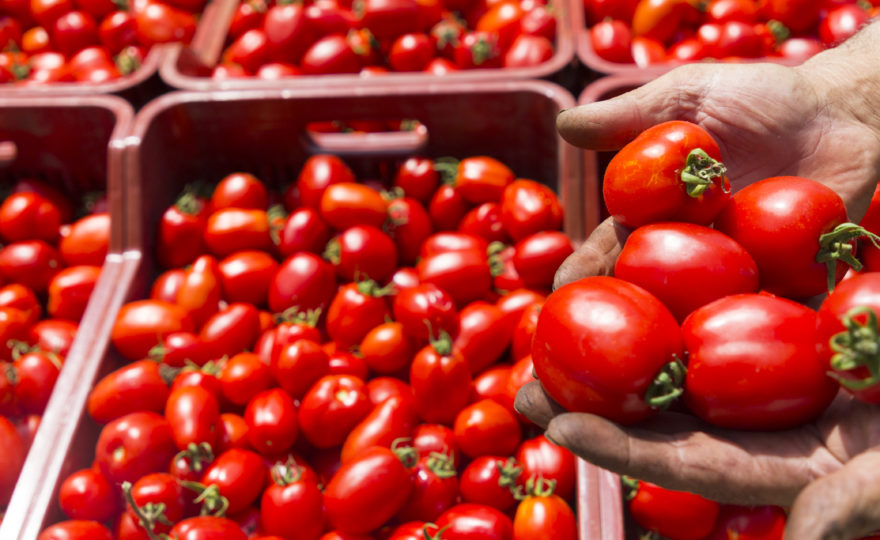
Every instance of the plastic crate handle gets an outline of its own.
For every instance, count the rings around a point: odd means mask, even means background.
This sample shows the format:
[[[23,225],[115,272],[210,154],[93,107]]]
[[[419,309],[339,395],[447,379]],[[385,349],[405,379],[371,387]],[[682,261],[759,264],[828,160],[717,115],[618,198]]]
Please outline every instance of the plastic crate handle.
[[[17,156],[17,145],[12,141],[0,141],[0,166],[7,166],[14,162]]]
[[[314,153],[330,153],[340,155],[401,155],[418,153],[427,146],[429,138],[428,128],[422,122],[416,122],[412,129],[394,131],[372,132],[334,132],[330,133],[306,130],[306,140],[310,150]]]

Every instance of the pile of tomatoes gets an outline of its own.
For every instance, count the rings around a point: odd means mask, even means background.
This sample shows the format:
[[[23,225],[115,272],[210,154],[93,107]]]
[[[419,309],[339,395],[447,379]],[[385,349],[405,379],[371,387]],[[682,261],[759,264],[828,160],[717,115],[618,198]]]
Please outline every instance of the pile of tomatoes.
[[[301,3],[243,0],[230,25],[222,61],[213,71],[214,78],[249,77],[272,79],[302,75],[347,74],[377,75],[388,72],[424,72],[440,75],[459,70],[479,68],[528,67],[542,64],[553,57],[557,23],[552,6],[544,0],[506,0],[495,2],[480,0],[321,0]]]
[[[569,238],[561,231],[563,210],[553,190],[533,180],[519,179],[506,165],[485,155],[458,160],[411,157],[392,169],[386,181],[357,182],[354,172],[338,157],[323,154],[310,157],[290,187],[274,192],[250,173],[230,173],[207,194],[188,189],[161,217],[156,236],[156,257],[162,268],[148,298],[124,304],[112,329],[112,345],[129,363],[101,379],[89,394],[88,415],[101,426],[93,466],[70,474],[59,491],[60,506],[70,519],[46,529],[41,539],[153,539],[164,533],[183,540],[215,538],[354,539],[476,538],[487,539],[576,538],[576,520],[570,505],[576,485],[573,454],[551,443],[512,408],[516,391],[533,377],[530,347],[537,316],[558,264],[573,251]]]
[[[22,179],[11,185],[11,191],[0,205],[0,233],[4,246],[0,251],[0,395],[0,448],[2,452],[2,467],[0,471],[0,516],[9,501],[25,457],[52,391],[63,361],[71,346],[81,317],[99,276],[108,246],[110,227],[109,217],[100,201],[92,206],[89,214],[77,219],[68,195],[51,185],[37,179]]]
[[[711,0],[707,3],[688,0],[584,0],[592,48],[599,57],[615,63],[634,63],[641,67],[667,63],[693,62],[711,58],[723,60],[774,58],[802,61],[825,49],[839,44],[880,13],[880,2],[857,2],[849,0]]]
[[[195,31],[196,19],[206,0],[134,0],[130,2],[109,0],[2,0],[0,7],[0,82],[24,85],[64,82],[104,83],[130,74],[138,68],[153,45],[173,41],[189,43]]]

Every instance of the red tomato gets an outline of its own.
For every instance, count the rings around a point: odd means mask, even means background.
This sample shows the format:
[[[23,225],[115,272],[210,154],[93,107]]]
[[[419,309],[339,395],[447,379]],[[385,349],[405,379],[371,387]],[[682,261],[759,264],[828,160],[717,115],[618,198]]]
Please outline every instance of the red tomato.
[[[354,174],[348,166],[337,156],[325,154],[318,154],[308,158],[301,169],[296,183],[303,205],[315,209],[319,209],[322,196],[328,186],[334,184],[355,182]]]
[[[469,211],[462,219],[458,227],[458,231],[483,238],[489,242],[504,242],[508,241],[508,237],[501,221],[501,209],[499,203],[483,203]]]
[[[267,304],[269,285],[278,268],[278,263],[268,254],[261,251],[248,250],[233,253],[219,262],[218,268],[220,275],[223,298],[229,302],[246,302],[258,306]]]
[[[512,455],[516,450],[521,440],[522,432],[518,421],[511,411],[491,399],[485,399],[468,406],[461,410],[456,417],[454,427],[457,442],[463,453],[469,457],[474,458],[485,455]]]
[[[204,238],[205,243],[211,253],[219,257],[223,257],[242,250],[249,249],[264,251],[272,251],[274,244],[272,240],[267,212],[263,210],[253,210],[237,208],[225,208],[214,212],[210,215],[205,225]]]
[[[420,251],[420,257],[424,258],[431,255],[449,252],[471,251],[486,252],[488,248],[488,242],[484,239],[478,236],[471,234],[459,232],[440,232],[429,236],[422,245]]]
[[[166,268],[174,268],[184,266],[190,263],[207,250],[203,239],[205,226],[208,215],[208,208],[205,200],[198,197],[190,191],[185,191],[174,204],[165,211],[160,219],[156,253],[161,265]]]
[[[673,316],[658,299],[640,287],[616,278],[606,277],[589,277],[563,286],[550,295],[541,309],[531,351],[537,376],[547,391],[560,405],[571,411],[591,412],[625,424],[630,424],[652,415],[654,410],[646,401],[646,395],[659,372],[672,362],[683,357],[681,332]],[[615,322],[624,319],[629,322],[624,327]],[[620,343],[630,344],[621,348]]]
[[[764,44],[763,39],[757,32],[754,24],[735,21],[728,21],[722,25],[718,46],[720,50],[719,55],[725,57],[758,58],[764,54]]]
[[[177,450],[173,440],[171,427],[166,419],[160,415],[152,412],[134,412],[118,418],[104,426],[96,443],[95,460],[102,473],[109,482],[116,484],[126,481],[133,482],[144,475],[165,470]]]
[[[667,62],[668,60],[665,47],[660,41],[651,38],[640,36],[634,36],[631,41],[631,56],[634,62],[638,67],[643,68]]]
[[[13,361],[12,370],[16,381],[14,390],[15,400],[22,411],[26,414],[42,414],[48,402],[60,371],[61,364],[56,354],[36,350],[22,355]]]
[[[27,286],[37,293],[42,293],[46,291],[49,283],[52,279],[62,268],[62,262],[57,250],[42,240],[28,240],[8,244],[0,250],[0,275],[7,282],[15,282]]]
[[[214,446],[216,434],[216,426],[219,420],[219,404],[216,397],[205,389],[194,386],[175,388],[169,395],[165,407],[165,416],[171,428],[173,439],[178,449],[183,450],[192,445],[198,445],[204,443]]]
[[[540,183],[525,179],[517,179],[506,187],[502,193],[501,204],[501,220],[505,230],[514,241],[518,241],[536,232],[558,230],[563,226],[563,212],[562,207],[554,191]]]
[[[59,51],[68,56],[72,55],[86,47],[98,44],[98,35],[97,24],[93,16],[81,11],[70,11],[56,19],[52,27],[52,41]]]
[[[685,223],[668,222],[651,224],[636,229],[628,238],[615,264],[614,276],[640,286],[653,294],[681,321],[692,311],[717,299],[733,294],[758,292],[758,270],[755,262],[745,249],[734,240],[721,232],[707,227]]]
[[[758,4],[753,0],[712,0],[706,9],[706,16],[708,21],[722,23],[729,21],[736,21],[748,23],[756,22],[758,14]]]
[[[269,288],[269,308],[274,312],[279,313],[293,306],[297,306],[299,310],[304,311],[326,308],[336,291],[337,283],[333,266],[312,253],[300,252],[289,257],[281,263]]]
[[[443,513],[435,522],[437,527],[443,531],[443,538],[451,540],[467,540],[477,538],[488,540],[513,540],[513,525],[510,518],[499,510],[483,505],[468,503],[464,503],[452,507]]]
[[[79,321],[82,316],[93,290],[100,275],[101,270],[100,266],[91,266],[83,265],[68,267],[56,274],[49,283],[48,292],[47,313],[52,317]]]
[[[682,325],[685,346],[689,355],[684,397],[689,409],[704,420],[717,425],[734,429],[778,430],[791,428],[811,420],[824,410],[836,394],[837,384],[825,374],[825,367],[819,359],[814,334],[817,319],[815,311],[789,300],[764,294],[743,294],[723,298],[693,312]],[[751,391],[747,395],[733,390],[747,383]]]
[[[788,39],[779,44],[777,48],[779,55],[785,58],[799,60],[803,61],[826,49],[820,40],[810,37],[804,37],[796,36]]]
[[[394,71],[422,71],[434,57],[435,53],[435,48],[433,43],[428,35],[421,33],[408,33],[398,36],[393,43],[389,52],[389,63]]]
[[[216,486],[220,495],[226,498],[229,504],[227,513],[234,514],[246,508],[259,497],[262,492],[266,477],[265,467],[260,456],[252,451],[234,448],[225,451],[216,458],[205,472],[201,482],[206,486]]]
[[[503,312],[494,305],[479,301],[469,304],[459,314],[459,332],[454,341],[453,346],[464,358],[468,363],[471,373],[479,373],[487,367],[495,363],[509,347],[513,334],[513,326],[511,321],[505,317]]]
[[[722,505],[713,529],[706,540],[728,540],[732,538],[739,538],[745,540],[782,540],[786,523],[786,513],[782,508],[775,506],[760,506],[752,507],[732,505]]]
[[[73,10],[74,6],[72,0],[30,0],[30,12],[33,18],[44,28],[51,28],[55,20],[64,14]]]
[[[406,264],[412,264],[417,261],[420,248],[425,240],[433,233],[433,225],[429,214],[419,201],[413,198],[401,197],[391,201],[388,206],[388,221],[386,225],[389,234],[395,242],[400,262]]]
[[[412,389],[408,384],[400,379],[393,377],[374,377],[367,384],[367,392],[371,403],[375,406],[380,404],[389,398],[397,396],[406,399],[412,399]]]
[[[841,198],[831,188],[809,179],[788,176],[768,178],[748,186],[736,194],[717,218],[715,228],[731,237],[746,249],[757,263],[761,288],[778,295],[795,298],[812,296],[831,289],[846,273],[847,265],[860,264],[845,256],[838,258],[832,254],[850,253],[841,246],[851,243],[860,232],[837,231],[834,235],[823,236],[847,221],[846,209]],[[791,250],[780,251],[775,243],[768,241],[774,238],[784,238]]]
[[[1,307],[0,312],[0,340],[0,360],[12,361],[16,342],[22,341],[26,336],[29,327],[27,314],[15,308],[7,307]],[[55,349],[46,349],[54,352]]]
[[[601,20],[590,28],[590,40],[593,49],[598,56],[610,62],[623,63],[632,63],[633,59],[631,51],[632,36],[629,25],[621,20]]]
[[[410,336],[423,342],[432,337],[440,337],[443,331],[452,336],[458,333],[458,316],[452,297],[447,293],[433,284],[424,283],[404,290],[397,294],[394,300],[393,309],[394,319],[402,325],[404,332]]]
[[[443,162],[441,171],[452,183],[466,201],[472,204],[478,204],[486,202],[500,202],[505,188],[514,181],[515,177],[512,171],[505,165],[496,159],[484,156],[466,158],[458,162]]]
[[[449,185],[442,185],[436,191],[429,202],[428,210],[435,230],[453,230],[457,229],[458,224],[470,208],[469,203],[465,200],[460,191]]]
[[[388,203],[378,191],[366,185],[352,182],[330,184],[323,192],[320,203],[320,210],[322,218],[331,226],[340,231],[356,225],[370,225],[377,228],[382,227],[387,215],[387,209]]]
[[[508,393],[508,385],[511,368],[511,366],[503,364],[491,367],[482,372],[473,380],[471,401],[474,402],[483,399],[492,399],[511,410],[513,409],[513,402]]]
[[[814,0],[765,0],[761,6],[764,17],[768,20],[778,20],[793,32],[798,33],[805,32],[814,28],[818,21],[821,2]]]
[[[670,41],[681,26],[684,19],[697,8],[690,5],[687,0],[640,0],[636,7],[632,20],[633,35],[646,37],[666,43]]]
[[[302,467],[296,465],[290,466],[279,464],[272,468],[272,482],[263,493],[260,506],[260,520],[262,531],[266,534],[274,534],[306,540],[315,540],[320,536],[324,526],[324,514],[322,494],[316,482],[306,476]]]
[[[433,159],[418,156],[406,159],[397,170],[393,181],[393,185],[402,189],[407,197],[413,198],[424,204],[428,203],[440,183],[440,175],[434,167]]]
[[[70,520],[57,523],[49,527],[41,532],[37,540],[113,540],[113,535],[104,525],[96,521],[84,520]]]
[[[417,27],[418,15],[418,3],[414,0],[367,0],[363,4],[360,20],[361,27],[369,30],[378,40],[391,40]]]
[[[314,39],[313,32],[307,22],[304,6],[297,4],[278,4],[273,6],[267,11],[262,25],[269,45],[269,59],[278,62],[298,63],[305,51]]]
[[[263,183],[251,173],[236,172],[225,176],[215,187],[210,200],[211,207],[213,211],[225,208],[232,208],[266,210],[268,206],[268,193]]]
[[[268,61],[270,52],[267,38],[264,32],[260,28],[255,28],[245,32],[232,42],[224,52],[223,57],[224,62],[240,65],[249,73],[255,73],[262,65]]]
[[[219,376],[223,395],[228,401],[236,405],[244,406],[256,395],[272,386],[272,379],[269,367],[254,353],[242,352],[232,357],[225,363]]]
[[[134,360],[147,357],[151,348],[160,340],[170,333],[182,331],[194,331],[192,321],[187,312],[179,306],[158,300],[141,300],[125,304],[121,309],[116,319],[112,333],[112,341],[117,350],[128,359]]]
[[[246,540],[247,537],[236,522],[226,518],[209,516],[201,516],[188,518],[176,524],[169,533],[171,537],[180,540]]]
[[[505,512],[517,503],[514,493],[522,472],[520,465],[512,458],[486,455],[478,457],[469,463],[461,475],[460,486],[462,501],[466,503],[471,503],[489,506]]]
[[[316,209],[307,206],[303,206],[291,212],[280,233],[278,248],[281,255],[286,257],[300,251],[305,251],[317,254],[322,253],[331,237],[331,231]]]
[[[71,519],[78,520],[108,521],[115,516],[119,506],[115,489],[99,471],[93,468],[79,470],[69,475],[62,483],[59,489],[59,504],[63,512]]]
[[[303,398],[298,411],[301,431],[307,440],[317,448],[331,448],[342,444],[353,429],[372,410],[363,380],[349,375],[327,375],[316,382]]]
[[[8,196],[0,206],[0,234],[6,242],[13,242],[25,240],[43,240],[47,242],[54,242],[58,237],[61,224],[61,213],[59,208],[49,199],[35,192],[19,192]]]
[[[176,298],[175,303],[184,310],[192,320],[196,327],[199,328],[218,311],[221,296],[220,273],[217,259],[209,255],[202,255],[187,269]]]
[[[514,327],[518,324],[523,315],[530,306],[537,304],[542,304],[545,300],[545,296],[538,292],[523,288],[512,291],[504,295],[496,302],[496,306],[504,313],[506,317]]]
[[[365,335],[360,344],[359,349],[364,361],[372,372],[382,374],[392,374],[408,368],[411,361],[418,349],[417,341],[406,334],[401,324],[397,322],[388,322],[376,326]]]
[[[40,303],[33,291],[24,285],[13,283],[0,287],[0,307],[14,308],[25,314],[28,324],[33,324],[37,322],[41,316],[42,310]]]
[[[245,410],[244,416],[248,426],[248,441],[255,450],[264,454],[278,454],[286,451],[295,443],[298,432],[298,427],[296,405],[292,397],[281,389],[270,389],[255,395],[249,402]]]
[[[288,394],[297,399],[302,398],[314,383],[329,373],[329,357],[319,344],[310,339],[298,339],[278,349],[279,353],[273,356],[269,365],[273,376],[278,383]]]
[[[844,41],[853,35],[862,27],[869,22],[869,13],[862,6],[855,4],[845,4],[831,10],[820,23],[818,29],[819,37],[826,46],[835,46]]]
[[[693,62],[698,61],[708,56],[706,45],[698,38],[687,38],[673,44],[668,51],[669,60],[681,62]]]
[[[515,455],[517,461],[522,467],[521,479],[540,478],[555,482],[553,493],[569,501],[574,492],[576,471],[575,457],[568,449],[558,446],[550,441],[542,434],[534,438],[524,441],[520,446]]]
[[[719,503],[688,492],[669,490],[648,482],[631,479],[624,479],[634,491],[628,501],[629,510],[634,520],[645,529],[676,540],[702,540],[712,529],[719,512]]]
[[[363,452],[357,457],[342,466],[332,478],[324,490],[324,504],[329,523],[335,528],[345,532],[360,534],[367,533],[378,528],[396,514],[405,505],[410,493],[412,482],[410,473],[394,453],[386,448],[374,447]]]
[[[190,42],[195,32],[196,24],[194,15],[161,2],[149,0],[142,10],[135,10],[136,23],[136,30],[139,43],[145,46],[150,46],[154,44],[175,41],[186,43]]]
[[[24,442],[13,424],[4,416],[0,415],[0,445],[4,450],[4,466],[0,471],[0,506],[8,504],[25,459],[27,450]]]
[[[262,65],[256,73],[256,76],[261,79],[268,80],[277,80],[288,77],[292,77],[302,75],[302,71],[294,65],[274,62]]]
[[[218,432],[218,445],[217,452],[221,453],[233,448],[249,449],[249,444],[247,440],[248,425],[242,416],[231,413],[222,413],[220,417],[220,422]]]
[[[346,438],[341,451],[341,460],[343,464],[352,460],[369,448],[376,446],[391,448],[394,442],[402,438],[410,439],[417,422],[417,418],[412,397],[405,395],[399,395],[390,397],[373,407],[372,411],[355,426]]]
[[[252,304],[237,302],[228,305],[211,316],[202,326],[198,338],[208,358],[217,358],[234,355],[245,350],[250,350],[260,334],[260,327],[259,312]]]
[[[496,3],[489,8],[487,12],[480,17],[475,27],[477,31],[495,34],[498,36],[498,45],[504,51],[508,50],[521,31],[520,23],[525,13],[518,2],[506,0]]]
[[[492,287],[492,276],[490,271],[488,257],[485,252],[473,250],[430,254],[420,260],[417,265],[420,282],[424,284],[432,284],[445,291],[450,295],[458,306],[462,306],[470,302],[486,298]]]
[[[338,276],[345,281],[359,281],[367,278],[380,282],[386,281],[393,273],[397,265],[397,250],[391,238],[376,227],[368,225],[355,225],[346,229],[329,243],[325,252],[325,258],[335,265]]]
[[[519,276],[527,287],[542,290],[550,290],[556,270],[573,251],[571,240],[565,233],[558,231],[543,231],[531,235],[518,242],[515,247],[515,253],[513,259],[513,264]]]
[[[421,457],[411,470],[412,478],[412,487],[407,503],[397,514],[398,519],[402,521],[415,521],[430,522],[437,518],[443,512],[455,504],[459,496],[458,480],[453,456],[437,453],[429,456]]]
[[[440,338],[417,353],[411,364],[409,378],[415,397],[415,408],[423,422],[449,424],[455,420],[456,416],[469,402],[471,378],[467,362],[460,353],[454,350],[449,339]],[[443,396],[443,400],[438,400],[436,396]]]
[[[347,349],[359,344],[370,331],[391,318],[391,312],[384,297],[384,293],[373,280],[354,282],[341,286],[328,309],[327,322],[327,332],[330,337],[340,348]]]
[[[669,121],[645,130],[616,154],[609,163],[604,176],[603,195],[608,210],[617,222],[633,228],[653,222],[672,220],[692,222],[705,225],[711,223],[728,200],[730,188],[725,175],[725,168],[720,162],[720,151],[717,144],[707,132],[697,125],[681,121]],[[649,185],[643,181],[647,176],[654,179]],[[646,199],[652,200],[651,206],[643,204]]]
[[[172,367],[182,367],[192,364],[203,366],[213,358],[211,348],[197,335],[191,332],[182,331],[168,334],[162,341],[150,350],[150,358],[155,361],[160,362]]]
[[[332,34],[321,38],[312,44],[304,54],[301,65],[303,72],[310,75],[356,73],[362,68],[362,57],[351,47],[344,34]]]

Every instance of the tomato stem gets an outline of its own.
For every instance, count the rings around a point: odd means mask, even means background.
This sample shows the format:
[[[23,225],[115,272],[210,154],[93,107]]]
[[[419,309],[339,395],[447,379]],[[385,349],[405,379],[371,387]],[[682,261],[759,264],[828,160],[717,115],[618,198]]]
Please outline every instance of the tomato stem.
[[[841,321],[846,330],[833,335],[829,342],[834,354],[831,359],[830,364],[833,370],[828,375],[835,379],[847,389],[857,391],[866,389],[875,385],[880,381],[880,331],[878,331],[878,318],[873,309],[865,306],[857,306],[846,313]],[[859,368],[868,369],[869,375],[861,379],[846,378],[836,372],[848,372]],[[864,315],[864,324],[858,321]]]
[[[442,356],[447,356],[451,354],[453,349],[453,342],[451,336],[444,329],[440,329],[436,338],[435,338],[429,321],[425,321],[429,328],[429,341],[436,353]]]
[[[303,467],[297,464],[296,460],[291,455],[286,462],[278,461],[273,467],[271,471],[271,476],[274,482],[281,486],[286,486],[297,482],[303,477]]]
[[[827,269],[827,288],[830,293],[836,284],[836,266],[838,261],[846,263],[856,271],[860,271],[863,265],[855,256],[852,241],[861,237],[867,237],[875,247],[880,248],[880,237],[872,233],[855,223],[847,222],[837,226],[830,232],[823,234],[819,237],[819,250],[816,256],[816,261],[825,264]]]
[[[391,446],[391,450],[404,465],[408,470],[417,464],[419,458],[417,450],[406,443],[411,439],[407,437],[403,437],[394,440]]]
[[[443,157],[436,159],[433,166],[436,171],[440,173],[442,181],[445,185],[455,186],[456,180],[458,174],[459,160],[451,157]]]
[[[674,360],[663,366],[646,392],[645,399],[646,403],[651,407],[657,409],[665,409],[683,393],[683,385],[686,373],[686,368],[679,358],[675,355]]]
[[[189,468],[196,473],[200,473],[206,464],[213,462],[214,458],[213,450],[210,444],[206,442],[198,443],[189,443],[186,449],[181,451],[175,455],[173,462],[183,459],[188,461]]]
[[[169,526],[173,525],[164,514],[166,507],[164,503],[149,503],[142,507],[136,503],[131,492],[132,486],[131,482],[125,481],[121,486],[124,497],[130,508],[137,519],[140,526],[144,529],[151,540],[160,540],[161,536],[155,533],[155,527],[156,523],[160,523]]]
[[[721,178],[721,190],[726,193],[731,190],[725,176],[727,167],[722,163],[712,158],[702,149],[696,148],[689,153],[686,159],[685,166],[680,175],[681,180],[685,183],[688,195],[695,198],[707,191],[716,178]]]
[[[624,498],[628,501],[634,499],[637,494],[639,487],[639,480],[627,475],[623,475],[620,477],[622,486],[625,490]]]
[[[454,463],[454,458],[452,454],[446,454],[438,452],[430,452],[427,462],[427,466],[434,474],[436,476],[443,479],[455,477],[457,473]]]
[[[180,483],[186,488],[200,494],[193,502],[202,504],[200,514],[202,516],[224,517],[229,505],[228,499],[220,494],[219,488],[215,485],[206,486],[198,482],[185,481]]]

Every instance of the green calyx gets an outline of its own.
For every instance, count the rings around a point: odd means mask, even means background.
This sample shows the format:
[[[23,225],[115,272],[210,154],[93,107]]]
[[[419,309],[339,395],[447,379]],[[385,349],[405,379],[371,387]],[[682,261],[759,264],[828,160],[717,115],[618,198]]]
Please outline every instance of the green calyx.
[[[716,179],[721,178],[721,190],[726,193],[730,192],[730,186],[726,178],[726,165],[712,158],[703,149],[697,148],[689,153],[686,159],[685,166],[680,175],[681,181],[685,184],[688,195],[695,198],[706,192]]]
[[[518,461],[513,457],[509,457],[505,462],[496,461],[496,466],[499,472],[499,476],[498,485],[503,488],[507,488],[516,495],[517,485],[517,481],[522,473],[522,468]]]
[[[816,256],[816,262],[825,264],[827,269],[827,288],[830,293],[836,284],[836,267],[838,261],[846,263],[856,271],[861,271],[863,264],[855,257],[853,241],[862,237],[867,237],[875,247],[880,248],[880,237],[872,233],[855,223],[847,222],[839,225],[829,232],[821,235],[819,239],[819,250]]]
[[[380,286],[377,282],[368,278],[356,282],[357,291],[364,295],[377,298],[388,296],[394,293],[395,289],[393,283],[390,283],[384,287]]]
[[[219,492],[219,488],[215,485],[206,486],[198,482],[185,481],[180,484],[187,489],[199,493],[194,502],[201,505],[200,516],[225,517],[229,504],[227,499]]]
[[[302,324],[316,328],[321,315],[321,308],[317,308],[312,310],[300,311],[298,306],[293,306],[274,316],[276,324],[288,323],[291,324]]]
[[[442,329],[439,330],[437,337],[433,337],[433,332],[430,328],[430,324],[426,322],[429,326],[429,342],[436,353],[442,356],[447,356],[451,354],[453,349],[453,341],[449,333]]]
[[[520,501],[530,497],[548,497],[554,494],[556,486],[556,480],[547,479],[540,475],[533,475],[525,482],[525,487],[519,486],[514,490],[514,497]]]
[[[298,464],[292,456],[285,462],[278,461],[273,467],[270,474],[274,482],[281,486],[285,486],[293,484],[299,481],[303,475],[303,467]]]
[[[197,473],[201,473],[215,458],[211,445],[207,442],[203,442],[198,444],[194,443],[190,443],[185,450],[181,450],[178,454],[176,454],[173,461],[176,462],[181,459],[186,461],[190,470]]]
[[[880,331],[878,331],[878,318],[874,310],[865,306],[858,306],[848,311],[841,320],[845,330],[832,336],[829,343],[834,354],[829,362],[833,370],[828,375],[835,379],[844,387],[850,390],[857,391],[863,390],[880,383]],[[859,368],[864,368],[869,372],[868,376],[861,379],[844,378],[840,373],[850,372]]]
[[[457,176],[458,176],[459,160],[451,157],[442,157],[435,160],[434,164],[434,168],[441,176],[441,180],[443,184],[453,186],[455,185]]]
[[[645,401],[651,408],[664,410],[670,406],[684,391],[683,386],[686,373],[686,367],[679,358],[674,357],[674,360],[663,366],[648,389],[645,395]]]
[[[403,437],[394,440],[391,446],[391,450],[404,465],[408,470],[417,464],[419,458],[418,451],[412,446],[408,444],[411,439],[407,437]]]
[[[627,501],[630,501],[635,498],[639,488],[639,481],[631,476],[624,475],[620,477],[622,486],[624,489],[624,496]]]
[[[443,479],[455,477],[457,473],[454,462],[454,456],[451,454],[447,454],[439,452],[431,452],[427,460],[427,466],[433,473],[436,476]]]
[[[151,540],[161,540],[165,535],[156,534],[155,529],[157,524],[168,526],[174,525],[168,519],[165,514],[166,506],[164,503],[154,503],[150,502],[143,506],[139,506],[134,499],[131,492],[132,484],[126,481],[122,483],[121,487],[125,499],[129,507],[136,518],[140,526],[144,529]]]

